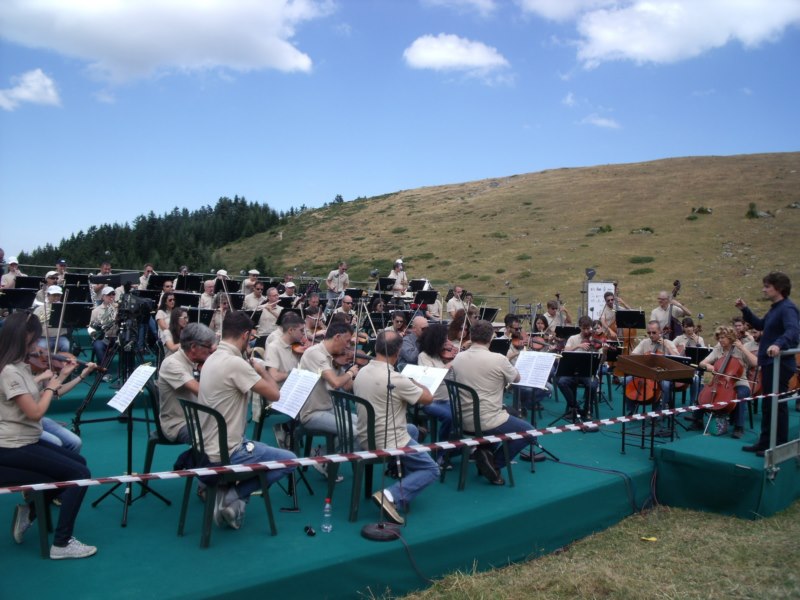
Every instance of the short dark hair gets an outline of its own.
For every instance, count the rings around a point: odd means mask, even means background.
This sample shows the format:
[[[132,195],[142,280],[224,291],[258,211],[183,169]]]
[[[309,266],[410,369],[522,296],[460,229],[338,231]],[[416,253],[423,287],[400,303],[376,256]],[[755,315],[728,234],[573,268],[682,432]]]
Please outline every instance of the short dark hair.
[[[693,327],[695,326],[694,322],[692,318],[687,316],[682,319],[681,323],[683,327]]]
[[[288,330],[289,328],[301,326],[303,325],[303,319],[296,313],[292,311],[286,311],[282,313],[284,315],[282,320],[280,324],[284,331]]]
[[[222,335],[223,339],[233,339],[254,328],[252,320],[248,317],[246,313],[237,311],[231,311],[226,314],[223,321],[222,330]]]
[[[784,272],[774,271],[767,274],[762,280],[762,284],[770,285],[774,288],[785,298],[789,297],[791,292],[791,282],[789,277]]]
[[[608,297],[612,297],[614,296],[614,292],[608,291],[604,293],[604,299],[607,299]]]
[[[331,339],[335,336],[341,334],[352,334],[354,330],[350,324],[340,320],[336,320],[331,322],[331,323],[327,328],[325,334],[325,339]]]
[[[586,315],[582,315],[578,320],[578,327],[582,328],[585,327],[591,327],[592,325],[592,318]]]
[[[494,337],[494,329],[491,323],[485,320],[478,320],[471,326],[470,333],[470,337],[472,341],[481,344],[489,344]]]
[[[519,317],[515,314],[511,313],[505,315],[504,320],[504,325],[507,327],[514,323],[519,321]]]
[[[393,357],[399,354],[403,340],[402,336],[392,331],[381,330],[378,333],[375,344],[375,352],[378,354],[389,357]]]

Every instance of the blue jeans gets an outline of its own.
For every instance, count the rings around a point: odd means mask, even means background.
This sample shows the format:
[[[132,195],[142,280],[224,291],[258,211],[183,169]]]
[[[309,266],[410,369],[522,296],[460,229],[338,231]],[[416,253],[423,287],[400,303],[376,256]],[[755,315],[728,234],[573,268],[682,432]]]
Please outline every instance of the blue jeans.
[[[43,428],[43,432],[40,439],[61,447],[79,454],[82,447],[82,441],[80,437],[50,418],[42,417],[41,422]]]
[[[403,477],[387,489],[393,499],[395,506],[402,510],[407,510],[410,502],[426,487],[438,479],[440,472],[439,467],[428,452],[410,454],[401,456],[401,460]],[[412,439],[408,446],[418,445],[417,439]]]
[[[597,393],[598,385],[598,381],[596,378],[563,376],[558,378],[557,382],[557,386],[564,396],[569,409],[574,410],[581,410],[576,400],[576,395],[578,384],[588,386],[589,390],[589,402],[583,406],[582,412],[589,412]]]
[[[260,442],[244,440],[241,446],[230,455],[231,464],[243,464],[294,459],[296,455],[290,451],[271,447]],[[261,487],[259,481],[256,477],[238,483],[236,487],[239,498],[246,502],[251,494]],[[266,478],[269,485],[294,471],[296,467],[288,467],[284,469],[266,471]],[[252,451],[247,449],[252,443]]]
[[[55,336],[49,338],[50,351],[53,352],[60,353],[69,352],[70,348],[70,340],[63,335],[58,337],[58,349],[55,348],[55,344],[56,340]],[[47,338],[41,337],[38,343],[38,347],[45,349],[47,346]]]
[[[449,400],[440,400],[421,407],[423,412],[428,415],[437,418],[438,422],[438,441],[448,441],[452,428],[452,415]]]
[[[0,448],[0,466],[29,471],[42,475],[38,482],[43,483],[81,479],[89,479],[91,475],[84,458],[80,455],[65,449],[41,440],[39,442],[18,448]],[[69,487],[62,490],[53,490],[45,493],[48,501],[57,496],[62,500],[52,545],[65,546],[73,534],[74,524],[88,487]],[[44,514],[38,517],[45,518]]]
[[[735,427],[743,428],[745,424],[745,416],[747,412],[747,404],[739,402],[736,406],[734,414],[735,422]],[[735,390],[738,399],[746,398],[751,394],[749,386],[740,386],[736,385]]]
[[[328,411],[317,411],[311,414],[308,418],[302,425],[306,430],[316,432],[337,434],[336,418],[333,410]],[[355,413],[351,413],[351,418],[353,431],[356,432],[357,416]],[[339,443],[338,436],[335,436],[334,441],[337,453],[342,451]]]
[[[498,427],[488,430],[483,431],[483,435],[490,435],[508,433],[514,433],[528,431],[531,427],[527,422],[517,417],[509,415],[508,420]],[[513,460],[516,455],[530,443],[528,439],[523,438],[518,440],[509,440],[509,459]],[[504,468],[506,464],[505,458],[501,444],[496,444],[493,450],[495,466],[498,470]]]

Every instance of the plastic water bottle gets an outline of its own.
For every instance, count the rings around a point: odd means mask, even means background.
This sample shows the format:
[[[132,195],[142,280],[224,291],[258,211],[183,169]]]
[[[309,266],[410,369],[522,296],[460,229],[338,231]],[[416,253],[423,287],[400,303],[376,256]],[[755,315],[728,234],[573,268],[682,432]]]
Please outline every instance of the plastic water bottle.
[[[326,497],[325,501],[321,526],[321,531],[325,533],[330,533],[333,528],[332,512],[331,499]]]

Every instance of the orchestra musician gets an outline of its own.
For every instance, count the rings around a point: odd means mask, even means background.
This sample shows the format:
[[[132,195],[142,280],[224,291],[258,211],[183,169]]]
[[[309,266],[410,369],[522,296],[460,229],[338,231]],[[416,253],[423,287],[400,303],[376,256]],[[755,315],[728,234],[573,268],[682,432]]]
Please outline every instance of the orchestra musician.
[[[452,379],[452,362],[457,352],[456,348],[447,338],[447,326],[442,324],[430,324],[422,333],[419,338],[419,352],[416,363],[422,366],[449,369],[445,379]],[[422,406],[422,410],[425,414],[435,417],[438,422],[438,441],[448,441],[452,428],[452,415],[449,402],[449,396],[446,385],[443,381],[434,393],[432,403]],[[436,460],[441,467],[446,468],[444,453],[440,452]]]
[[[346,261],[340,261],[336,270],[331,270],[326,279],[327,293],[327,299],[326,310],[329,312],[336,308],[337,301],[343,296],[344,292],[349,286],[349,277],[347,273],[348,267]]]
[[[750,392],[750,388],[746,379],[747,368],[757,365],[757,357],[739,340],[733,327],[729,326],[720,326],[715,329],[715,336],[717,342],[712,351],[699,365],[703,369],[713,371],[718,360],[724,358],[728,355],[742,363],[744,371],[740,377],[744,378],[732,382],[738,399],[748,398]],[[732,436],[737,439],[743,438],[746,409],[745,403],[738,403],[734,411],[734,430]],[[703,429],[703,420],[699,410],[691,413],[695,417],[693,427],[699,429]]]
[[[225,317],[230,311],[229,301],[227,295],[223,292],[218,292],[214,298],[213,310],[215,311],[211,319],[210,328],[216,333],[218,342],[222,339],[223,332],[222,327]]]
[[[694,321],[691,317],[684,317],[681,322],[683,333],[672,340],[678,351],[678,353],[685,356],[685,349],[688,347],[702,347],[706,346],[704,339],[697,333]]]
[[[621,307],[626,309],[630,309],[629,305],[620,297],[612,291],[607,291],[604,295],[604,305],[599,317],[599,319],[607,336],[612,340],[617,338],[616,315],[617,310]]]
[[[671,328],[670,317],[679,321],[684,317],[691,317],[692,315],[688,308],[671,295],[666,290],[662,290],[658,294],[657,298],[658,306],[651,311],[650,317],[650,321],[657,321],[663,331]]]
[[[48,271],[45,276],[44,283],[36,294],[34,302],[34,306],[46,303],[47,291],[51,286],[59,286],[63,291],[63,285],[57,284],[58,275],[56,271]]]
[[[393,279],[394,283],[392,289],[393,296],[400,296],[404,295],[408,286],[408,278],[404,269],[404,265],[402,259],[397,259],[392,269],[386,277]]]
[[[455,319],[456,313],[460,310],[466,310],[466,306],[462,298],[462,295],[464,290],[462,286],[456,285],[453,290],[453,295],[447,302],[446,309],[451,320]]]
[[[304,323],[300,316],[293,312],[287,312],[282,318],[280,327],[282,334],[267,345],[264,362],[270,375],[281,388],[293,368],[298,366],[303,352],[311,346],[310,342],[304,342]]]
[[[589,408],[594,405],[598,387],[598,381],[596,377],[584,377],[562,376],[557,379],[557,385],[564,397],[567,404],[567,418],[571,418],[573,422],[579,419],[587,419],[589,415]],[[580,329],[579,333],[568,338],[564,350],[575,352],[593,352],[597,350],[592,340],[593,332],[593,322],[589,316],[584,315],[579,318],[578,325]],[[589,396],[582,410],[579,406],[576,399],[578,385],[584,385],[589,391]],[[587,431],[596,431],[596,429],[587,429]]]
[[[50,285],[46,291],[47,293],[44,304],[37,306],[34,310],[34,314],[40,321],[46,330],[47,336],[41,338],[38,345],[42,348],[46,348],[49,340],[50,350],[58,352],[68,352],[70,348],[70,341],[68,337],[69,331],[57,327],[51,327],[49,323],[52,312],[52,306],[56,303],[61,303],[62,297],[62,289],[56,285]],[[56,342],[59,346],[56,348]]]
[[[257,308],[262,311],[257,326],[257,338],[255,344],[258,347],[265,348],[268,336],[277,330],[277,321],[283,310],[279,303],[279,295],[276,287],[270,287],[266,293],[266,299],[261,301]]]
[[[144,266],[143,273],[139,279],[139,289],[144,290],[148,290],[149,280],[151,275],[158,275],[154,270],[153,264],[147,262]]]
[[[67,262],[64,258],[57,260],[55,267],[57,275],[57,279],[56,284],[63,288],[66,284],[65,276],[67,271]]]
[[[647,325],[646,332],[647,337],[637,344],[631,353],[633,355],[647,355],[654,354],[663,355],[667,354],[674,355],[679,355],[678,351],[674,343],[663,336],[663,328],[658,320],[650,320]],[[670,401],[672,388],[672,381],[661,381],[661,394],[659,408],[663,409],[668,407]],[[627,376],[622,380],[625,385],[630,381],[631,377]]]
[[[180,349],[180,337],[183,330],[189,323],[189,318],[187,310],[182,307],[176,307],[171,311],[170,316],[169,326],[167,330],[163,331],[162,341],[164,348],[164,359]]]
[[[19,264],[16,257],[8,257],[8,272],[2,275],[0,279],[0,288],[15,288],[16,277],[24,277],[25,275],[19,268]]]
[[[47,382],[41,391],[26,360],[35,350],[42,333],[41,322],[29,312],[21,311],[9,315],[0,331],[0,470],[12,469],[17,478],[24,477],[19,483],[39,483],[90,479],[91,475],[84,458],[79,454],[41,439],[43,429],[41,420],[57,396],[78,384],[80,377],[66,382],[77,365],[76,361],[67,363],[57,375],[47,369],[43,374]],[[87,558],[97,552],[97,547],[84,544],[73,537],[74,525],[88,487],[84,486],[69,486],[44,492],[48,503],[58,496],[61,503],[50,553],[51,560]],[[16,507],[12,524],[12,538],[19,544],[35,518],[47,519],[47,515],[36,515],[33,502],[29,499]]]
[[[259,283],[258,278],[260,274],[259,270],[253,269],[248,270],[248,276],[242,283],[240,291],[245,295],[251,294],[255,286]],[[263,290],[263,284],[262,287]]]
[[[757,317],[742,298],[736,299],[735,306],[741,310],[743,319],[748,323],[761,332],[757,355],[758,363],[762,373],[762,393],[766,395],[762,400],[762,409],[761,430],[759,438],[753,445],[744,446],[742,450],[762,455],[770,444],[772,405],[772,398],[767,395],[775,392],[780,393],[788,390],[789,381],[797,369],[794,355],[781,356],[777,391],[773,389],[774,357],[779,356],[782,350],[797,348],[800,336],[798,307],[789,299],[791,288],[790,278],[784,273],[775,271],[768,274],[762,278],[762,293],[772,304],[763,318]],[[778,405],[776,443],[779,445],[788,442],[788,405],[781,401]]]
[[[325,332],[325,326],[324,317],[321,308],[318,306],[308,306],[305,311],[304,329],[305,339],[309,342],[314,343],[324,338]]]
[[[206,309],[208,310],[213,309],[215,290],[215,279],[205,280],[203,286],[204,290],[199,299],[198,306],[199,309]]]
[[[115,289],[106,285],[100,292],[100,304],[91,311],[89,334],[93,341],[93,348],[98,364],[103,364],[107,350],[116,340],[119,328],[116,321],[117,313],[115,302]]]
[[[559,300],[549,300],[546,305],[546,312],[544,315],[548,323],[547,331],[550,333],[555,333],[556,327],[561,327],[573,324],[572,323],[572,319],[570,314],[563,303]]]

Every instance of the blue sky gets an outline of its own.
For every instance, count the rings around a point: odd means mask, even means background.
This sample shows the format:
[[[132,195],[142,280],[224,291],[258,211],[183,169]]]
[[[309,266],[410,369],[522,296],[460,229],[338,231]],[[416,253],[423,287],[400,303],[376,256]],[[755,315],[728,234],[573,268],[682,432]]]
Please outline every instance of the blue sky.
[[[317,207],[341,194],[346,200],[400,190],[565,167],[641,161],[677,156],[795,151],[800,149],[798,58],[800,54],[800,0],[271,0],[119,0],[102,3],[79,0],[4,0],[0,5],[0,244],[8,257],[102,223],[128,222],[140,214],[213,205],[220,196],[243,196],[281,210],[302,206]]]

